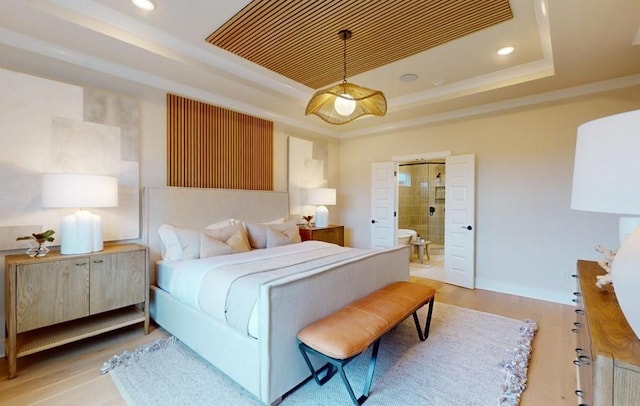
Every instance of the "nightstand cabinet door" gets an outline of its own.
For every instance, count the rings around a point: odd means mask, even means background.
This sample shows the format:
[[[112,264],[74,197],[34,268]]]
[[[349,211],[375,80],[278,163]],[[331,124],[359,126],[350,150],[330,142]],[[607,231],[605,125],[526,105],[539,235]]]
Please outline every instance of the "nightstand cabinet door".
[[[73,259],[17,265],[16,270],[16,291],[17,331],[18,333],[75,319],[89,315],[89,257],[78,257]]]
[[[95,314],[146,301],[146,251],[140,251],[119,253],[115,254],[96,255],[91,257],[90,286],[92,287],[90,297],[90,314]]]

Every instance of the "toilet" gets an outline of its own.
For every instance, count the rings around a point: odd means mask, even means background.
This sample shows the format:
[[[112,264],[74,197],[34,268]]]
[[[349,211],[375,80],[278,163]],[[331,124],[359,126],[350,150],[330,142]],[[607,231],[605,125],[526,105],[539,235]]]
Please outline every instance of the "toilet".
[[[407,229],[398,229],[397,238],[397,245],[409,245],[411,241],[415,241],[416,239],[417,233],[415,230]]]

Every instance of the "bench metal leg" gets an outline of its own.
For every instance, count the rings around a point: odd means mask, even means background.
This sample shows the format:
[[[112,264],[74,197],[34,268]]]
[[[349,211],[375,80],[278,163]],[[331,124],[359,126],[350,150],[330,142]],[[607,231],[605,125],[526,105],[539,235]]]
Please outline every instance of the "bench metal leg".
[[[424,341],[428,338],[429,334],[433,308],[435,298],[432,298],[429,303],[429,307],[427,316],[425,329],[423,334],[417,314],[417,311],[413,313],[413,317],[417,330],[420,341]]]
[[[342,360],[333,358],[325,355],[309,347],[303,343],[299,343],[299,348],[307,365],[309,368],[316,383],[321,386],[329,380],[338,371],[354,405],[362,405],[368,398],[374,373],[380,341],[379,337],[374,343],[363,393],[358,399],[356,397],[345,373],[344,367],[358,355]],[[309,359],[307,353],[315,355],[328,362],[324,366],[317,370],[315,370]],[[327,372],[321,379],[319,375],[326,367]]]

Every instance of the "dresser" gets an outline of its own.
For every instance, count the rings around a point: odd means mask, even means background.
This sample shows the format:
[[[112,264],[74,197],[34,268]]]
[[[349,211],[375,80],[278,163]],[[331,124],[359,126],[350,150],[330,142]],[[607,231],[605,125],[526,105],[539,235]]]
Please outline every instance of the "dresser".
[[[330,226],[320,228],[303,226],[299,228],[302,241],[313,240],[322,241],[337,244],[344,247],[344,226],[334,225],[328,225]]]
[[[640,406],[640,342],[628,324],[618,304],[612,286],[601,289],[595,286],[596,276],[606,273],[596,262],[579,260],[577,264],[577,289],[574,300],[577,304],[576,319],[573,330],[577,335],[576,358],[574,362],[577,366],[579,387],[576,393],[580,399],[580,405],[605,406]]]
[[[16,376],[18,358],[127,326],[142,323],[146,335],[149,327],[148,298],[149,294],[148,258],[147,247],[136,244],[106,245],[103,251],[76,255],[62,255],[58,252],[50,252],[46,257],[32,258],[25,254],[5,256],[5,317],[7,337],[5,347],[9,368],[9,379]]]

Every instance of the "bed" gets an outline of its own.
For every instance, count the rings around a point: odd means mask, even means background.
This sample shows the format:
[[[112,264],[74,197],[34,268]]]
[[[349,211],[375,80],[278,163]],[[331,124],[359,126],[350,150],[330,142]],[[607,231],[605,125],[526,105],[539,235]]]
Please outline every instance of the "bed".
[[[234,326],[193,306],[170,289],[165,281],[174,270],[170,266],[182,267],[186,264],[169,264],[168,271],[160,269],[168,264],[162,260],[162,245],[158,231],[164,223],[184,227],[200,228],[217,221],[233,218],[258,223],[281,218],[288,218],[288,194],[283,192],[161,187],[145,189],[143,201],[143,240],[149,246],[150,264],[158,269],[151,269],[150,315],[154,321],[191,348],[266,404],[278,403],[284,395],[309,376],[309,371],[297,347],[296,335],[303,327],[354,300],[395,281],[410,279],[407,246],[371,251],[357,250],[349,254],[330,244],[307,242],[296,245],[295,249],[302,250],[303,259],[297,262],[310,262],[308,255],[315,255],[314,250],[335,251],[344,257],[332,261],[320,260],[316,267],[298,269],[290,273],[278,273],[276,277],[260,281],[255,289],[255,306],[245,306],[244,314],[250,314],[247,328]],[[293,248],[277,247],[245,253],[250,256],[271,255],[269,250],[288,250]],[[212,263],[223,263],[226,267],[238,254],[232,254],[220,260],[214,259]],[[269,262],[261,257],[255,264]],[[160,278],[156,279],[156,270],[160,270]],[[287,260],[295,261],[293,254]],[[303,265],[290,265],[292,269]]]

